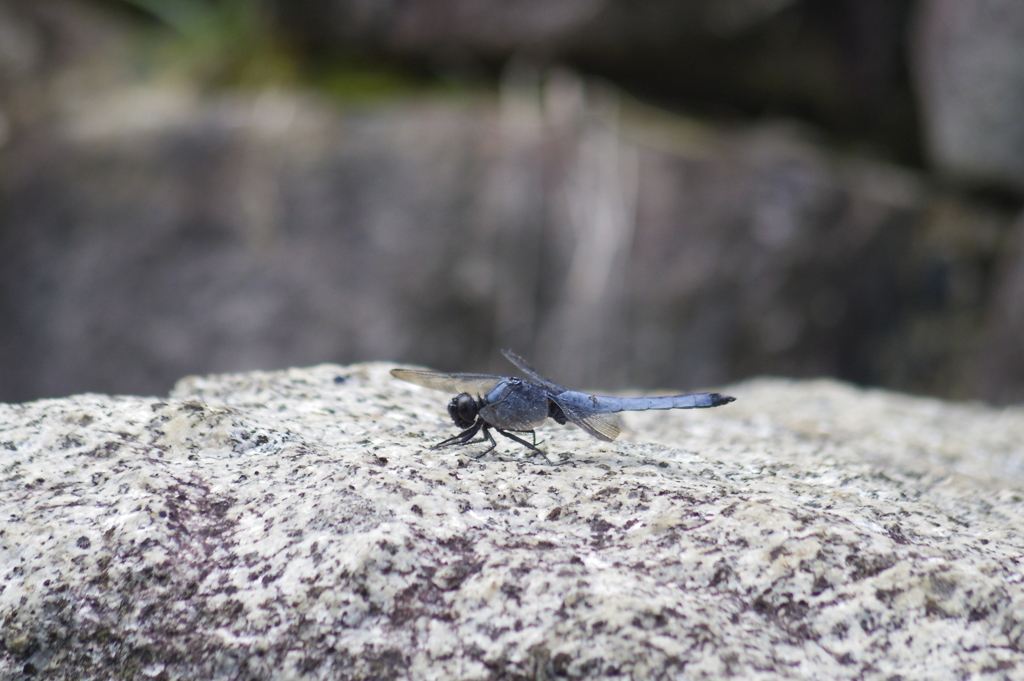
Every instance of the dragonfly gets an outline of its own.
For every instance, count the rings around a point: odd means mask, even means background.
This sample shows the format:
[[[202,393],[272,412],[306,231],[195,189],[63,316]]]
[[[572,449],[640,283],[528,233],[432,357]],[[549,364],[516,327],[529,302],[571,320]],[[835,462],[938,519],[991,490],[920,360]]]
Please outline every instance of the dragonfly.
[[[626,411],[708,408],[735,402],[735,397],[718,393],[698,393],[652,397],[619,397],[596,395],[568,389],[542,376],[521,357],[510,350],[502,350],[502,354],[524,374],[525,378],[479,373],[455,373],[399,368],[392,369],[390,373],[398,379],[431,389],[457,394],[448,404],[448,413],[455,425],[463,430],[456,435],[434,445],[433,449],[470,444],[476,434],[481,433],[480,443],[490,441],[490,447],[474,457],[479,458],[493,450],[497,444],[490,431],[495,431],[537,453],[543,453],[536,445],[536,428],[549,418],[561,425],[573,423],[595,438],[608,442],[613,441],[621,431],[616,413]],[[514,433],[530,433],[533,437],[533,444]]]

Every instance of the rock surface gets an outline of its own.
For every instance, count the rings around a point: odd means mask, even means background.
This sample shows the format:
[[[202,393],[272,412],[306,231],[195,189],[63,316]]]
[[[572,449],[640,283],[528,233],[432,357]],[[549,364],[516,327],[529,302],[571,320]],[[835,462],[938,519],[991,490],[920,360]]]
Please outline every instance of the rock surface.
[[[510,443],[478,462],[459,451],[426,448],[453,432],[443,413],[447,396],[394,381],[382,363],[184,379],[167,399],[92,395],[0,406],[0,678],[511,678],[595,677],[670,678],[1014,678],[1024,669],[1024,538],[1024,409],[953,405],[827,382],[754,381],[729,387],[738,402],[715,410],[629,415],[630,432],[610,445],[554,424],[542,428],[547,458],[531,459]]]

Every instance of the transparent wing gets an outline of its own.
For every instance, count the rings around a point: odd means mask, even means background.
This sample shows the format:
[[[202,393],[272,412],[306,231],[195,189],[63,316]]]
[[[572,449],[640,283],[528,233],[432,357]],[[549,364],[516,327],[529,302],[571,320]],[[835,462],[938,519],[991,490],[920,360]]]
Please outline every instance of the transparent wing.
[[[549,390],[555,394],[565,392],[566,388],[546,378],[534,369],[521,357],[512,351],[506,349],[501,351],[504,356],[530,379],[530,381]]]
[[[473,373],[448,373],[424,370],[417,370],[396,368],[390,372],[394,377],[426,388],[453,393],[460,393],[465,392],[475,396],[485,394],[499,382],[508,378],[496,375]]]
[[[561,408],[567,419],[580,427],[590,435],[604,441],[612,442],[619,435],[620,431],[619,419],[612,413],[598,413],[582,408],[573,401],[559,399],[559,397],[552,397],[556,404]]]
[[[620,426],[618,418],[612,414],[595,414],[582,418],[575,422],[588,433],[599,439],[610,442],[616,439],[620,432]]]

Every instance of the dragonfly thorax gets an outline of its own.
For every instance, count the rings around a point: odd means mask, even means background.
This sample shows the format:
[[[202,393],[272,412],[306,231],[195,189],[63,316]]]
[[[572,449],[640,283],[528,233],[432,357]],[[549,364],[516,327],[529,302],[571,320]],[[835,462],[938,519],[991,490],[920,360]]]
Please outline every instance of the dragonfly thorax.
[[[448,412],[454,423],[460,428],[467,428],[473,425],[476,421],[479,408],[477,402],[472,396],[467,393],[461,393],[452,399],[448,406]]]

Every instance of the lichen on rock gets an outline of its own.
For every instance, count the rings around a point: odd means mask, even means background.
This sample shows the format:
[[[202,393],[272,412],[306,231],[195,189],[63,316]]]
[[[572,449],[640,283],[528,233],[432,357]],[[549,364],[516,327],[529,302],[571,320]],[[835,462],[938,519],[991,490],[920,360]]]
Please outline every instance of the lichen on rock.
[[[382,363],[184,379],[167,399],[83,395],[0,407],[0,678],[468,678],[618,677],[623,678],[1013,678],[1024,669],[1023,410],[949,404],[831,383],[755,380],[728,388],[739,401],[716,411],[629,415],[631,431],[612,444],[552,423],[541,430],[546,458],[508,442],[480,461],[462,451],[428,449],[454,429],[443,412],[446,397],[391,379]]]

